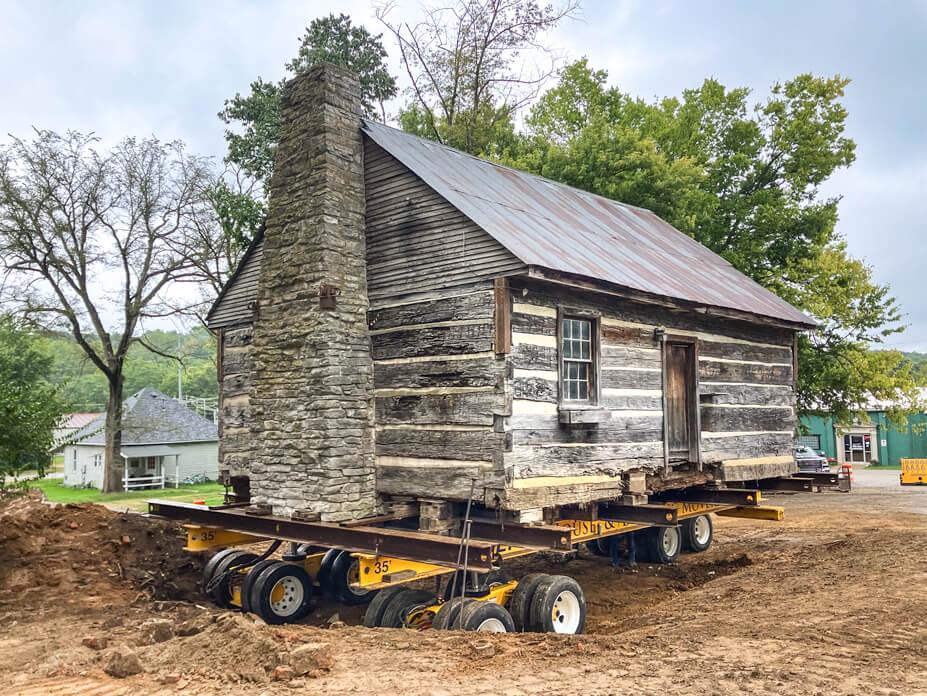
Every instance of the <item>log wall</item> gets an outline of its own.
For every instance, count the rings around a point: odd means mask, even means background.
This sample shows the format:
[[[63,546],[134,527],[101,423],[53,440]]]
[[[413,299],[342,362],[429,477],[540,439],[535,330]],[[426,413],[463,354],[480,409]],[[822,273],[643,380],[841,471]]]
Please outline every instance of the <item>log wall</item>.
[[[374,362],[377,490],[386,494],[459,499],[468,498],[473,478],[478,497],[486,487],[504,486],[501,455],[506,437],[500,426],[507,407],[504,373],[506,363],[495,356],[493,327],[494,308],[492,284],[487,282],[477,287],[438,294],[410,302],[383,305],[370,311],[368,316]]]
[[[219,363],[219,459],[220,476],[249,476],[248,465],[250,452],[249,397],[249,376],[252,360],[252,328],[249,323],[223,329],[221,334],[222,344]]]
[[[653,332],[659,326],[669,333],[698,337],[699,349],[698,374],[699,381],[702,461],[710,467],[729,460],[791,456],[796,422],[792,367],[792,332],[637,303],[596,293],[580,292],[554,284],[512,279],[512,351],[508,359],[511,377],[506,388],[512,392],[512,415],[505,420],[512,448],[504,454],[504,466],[511,477],[525,486],[530,479],[615,477],[635,469],[658,470],[664,465],[661,345]],[[558,307],[591,312],[600,317],[600,403],[607,411],[607,419],[593,427],[560,425],[558,414],[559,397],[557,331]]]

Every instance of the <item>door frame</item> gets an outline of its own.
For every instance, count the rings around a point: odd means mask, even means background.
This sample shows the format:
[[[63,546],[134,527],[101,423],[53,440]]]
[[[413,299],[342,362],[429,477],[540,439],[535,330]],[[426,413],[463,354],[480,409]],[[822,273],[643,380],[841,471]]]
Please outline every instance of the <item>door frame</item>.
[[[688,451],[688,460],[696,464],[700,472],[703,468],[701,457],[700,391],[698,375],[699,351],[698,337],[693,336],[663,333],[660,337],[661,343],[661,355],[663,395],[663,435],[664,469],[667,474],[670,470],[670,447],[668,426],[668,410],[667,387],[668,383],[667,364],[667,345],[684,345],[690,348],[686,383],[689,390],[688,396],[687,423],[689,436]]]

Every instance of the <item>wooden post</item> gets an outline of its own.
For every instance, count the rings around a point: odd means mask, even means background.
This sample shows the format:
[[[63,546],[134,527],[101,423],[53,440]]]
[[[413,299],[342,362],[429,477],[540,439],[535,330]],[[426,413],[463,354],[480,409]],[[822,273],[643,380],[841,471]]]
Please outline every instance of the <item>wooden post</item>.
[[[217,369],[217,380],[220,387],[223,381],[223,369],[224,347],[224,329],[218,329],[215,334],[217,343],[217,361],[216,365]]]
[[[793,389],[797,389],[798,365],[798,333],[797,331],[793,333],[792,350],[793,383]]]
[[[508,278],[494,278],[494,298],[495,310],[494,315],[495,319],[494,330],[494,350],[497,355],[503,355],[511,352],[511,305]]]
[[[670,470],[669,453],[670,447],[668,425],[667,372],[666,341],[666,333],[664,329],[655,330],[655,338],[659,341],[661,364],[662,390],[663,422],[663,447],[664,473],[668,475]]]

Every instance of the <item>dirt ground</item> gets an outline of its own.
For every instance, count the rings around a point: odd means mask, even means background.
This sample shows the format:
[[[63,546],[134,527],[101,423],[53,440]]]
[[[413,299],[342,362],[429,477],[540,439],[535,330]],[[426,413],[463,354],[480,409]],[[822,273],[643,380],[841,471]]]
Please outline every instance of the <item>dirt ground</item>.
[[[173,526],[89,505],[52,507],[23,497],[0,505],[0,693],[21,695],[209,694],[214,695],[393,693],[412,695],[627,694],[927,695],[927,488],[856,488],[851,494],[779,495],[770,502],[786,507],[786,519],[778,523],[715,517],[715,544],[707,553],[684,555],[676,565],[615,568],[585,552],[566,562],[555,556],[520,559],[508,568],[514,576],[533,570],[571,575],[581,583],[588,600],[587,634],[578,637],[541,634],[488,635],[457,632],[365,629],[357,625],[363,612],[320,603],[303,626],[268,627],[246,615],[211,608],[199,596],[195,587],[202,560],[180,551],[183,539]],[[332,656],[333,665],[287,681],[272,681],[272,669],[292,659],[301,648]],[[138,674],[118,679],[103,671],[131,650],[138,656]],[[348,627],[321,628],[335,611]]]

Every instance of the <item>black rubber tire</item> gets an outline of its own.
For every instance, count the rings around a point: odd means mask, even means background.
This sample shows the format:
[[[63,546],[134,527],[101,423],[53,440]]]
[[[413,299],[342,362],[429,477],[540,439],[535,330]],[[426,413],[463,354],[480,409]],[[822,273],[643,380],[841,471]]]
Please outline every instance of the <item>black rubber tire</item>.
[[[377,594],[377,590],[352,590],[349,584],[349,575],[352,567],[359,563],[358,559],[354,558],[349,551],[343,551],[334,558],[329,568],[327,576],[328,594],[345,605],[354,606],[369,603]]]
[[[410,610],[417,606],[428,606],[437,604],[437,597],[431,592],[424,590],[415,590],[407,588],[402,592],[395,594],[385,607],[380,622],[380,627],[393,628],[404,628],[406,617]]]
[[[540,582],[551,576],[541,573],[532,573],[521,578],[510,597],[507,608],[512,617],[516,631],[524,632],[529,630],[530,609],[533,596]]]
[[[311,609],[311,604],[313,589],[312,578],[302,566],[278,561],[263,570],[254,581],[251,591],[251,604],[253,611],[259,615],[266,623],[274,625],[295,622],[305,617]],[[301,585],[302,597],[297,603],[293,611],[289,611],[282,615],[277,613],[271,603],[271,594],[275,586],[286,577],[292,577]]]
[[[257,559],[258,555],[253,553],[241,550],[234,550],[237,552],[226,555],[216,566],[213,574],[213,578],[224,574],[232,565],[247,565]],[[225,577],[217,583],[213,589],[208,595],[217,606],[225,608],[230,607],[231,595],[229,577]]]
[[[464,631],[478,631],[481,624],[490,619],[497,619],[504,627],[504,632],[510,633],[515,632],[515,625],[509,612],[503,607],[493,602],[474,600],[464,606],[460,613],[460,622]]]
[[[260,561],[250,568],[242,583],[241,591],[242,612],[252,612],[251,594],[255,579],[266,568],[279,561],[272,559],[264,559],[266,560]]]
[[[688,551],[698,553],[706,551],[712,545],[713,539],[713,525],[710,515],[702,515],[684,521],[681,527],[682,539],[683,548]],[[707,529],[708,533],[707,540],[700,542],[696,536],[695,529],[696,521],[702,519],[707,523]]]
[[[583,632],[586,620],[586,603],[583,591],[579,585],[574,579],[567,576],[556,575],[549,576],[538,585],[531,600],[529,630],[536,632],[559,632],[575,634],[579,634]],[[576,628],[571,631],[558,631],[557,628],[563,628],[564,614],[555,619],[554,612],[557,604],[567,592],[571,593],[577,601],[578,614]]]
[[[397,593],[404,591],[409,588],[400,585],[385,588],[379,591],[370,603],[367,608],[363,621],[365,627],[371,628],[380,627],[383,615],[386,609],[388,604]]]
[[[611,551],[610,547],[611,539],[609,536],[604,538],[594,539],[585,543],[586,548],[596,556],[605,557],[611,557]]]
[[[329,549],[325,554],[322,559],[316,579],[321,589],[326,595],[331,596],[328,579],[331,567],[335,560],[341,553],[342,549]]]
[[[649,563],[660,564],[668,564],[673,563],[678,559],[682,546],[682,537],[679,527],[653,527],[646,530],[646,534],[642,536],[638,545],[639,555]],[[674,551],[668,552],[664,544],[664,535],[675,534],[677,537]]]
[[[213,576],[217,566],[226,556],[241,550],[233,548],[226,548],[215,553],[206,564],[202,572],[201,587],[205,594],[206,588]]]
[[[432,628],[440,630],[456,630],[457,618],[462,606],[474,600],[467,598],[456,597],[442,604],[432,623]],[[450,628],[454,625],[454,629]]]
[[[480,578],[481,586],[489,587],[495,584],[505,584],[511,580],[510,576],[502,569],[495,569],[488,572]],[[462,570],[457,570],[446,584],[443,593],[443,598],[446,602],[455,596],[460,596],[461,590],[461,581],[463,574]]]

